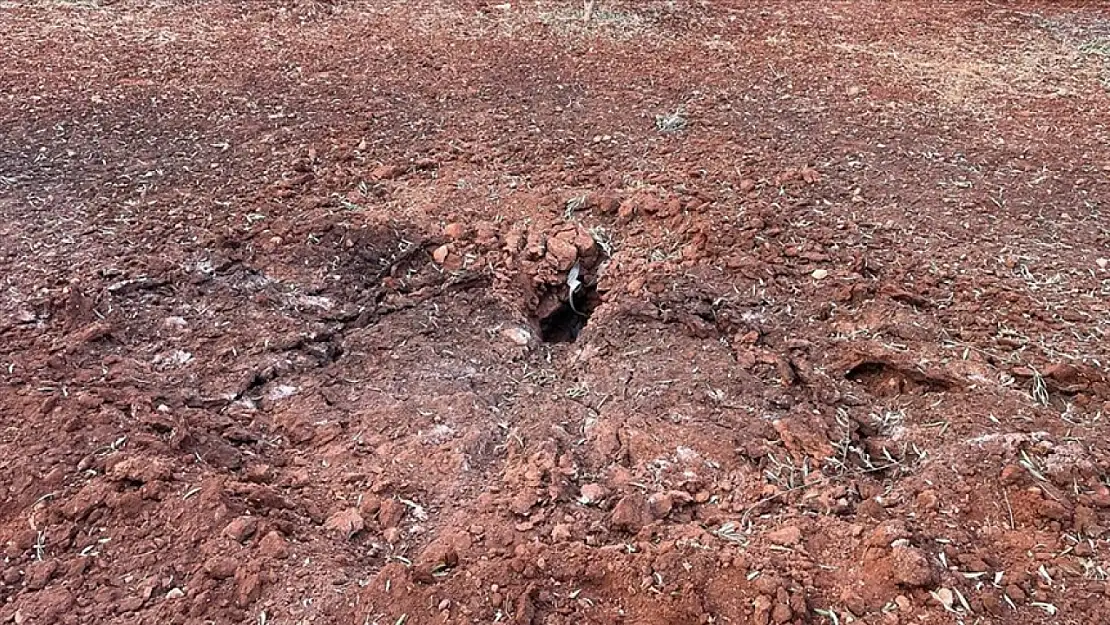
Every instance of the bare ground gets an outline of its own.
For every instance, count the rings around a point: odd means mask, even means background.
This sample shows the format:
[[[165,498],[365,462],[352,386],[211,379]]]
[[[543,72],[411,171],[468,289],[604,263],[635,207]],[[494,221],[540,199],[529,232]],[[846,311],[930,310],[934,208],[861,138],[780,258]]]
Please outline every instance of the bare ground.
[[[1106,623],[1110,476],[1108,349],[1110,278],[1110,27],[1104,3],[744,2],[598,2],[586,23],[579,2],[44,1],[0,3],[0,426],[0,622],[29,623],[960,623]]]

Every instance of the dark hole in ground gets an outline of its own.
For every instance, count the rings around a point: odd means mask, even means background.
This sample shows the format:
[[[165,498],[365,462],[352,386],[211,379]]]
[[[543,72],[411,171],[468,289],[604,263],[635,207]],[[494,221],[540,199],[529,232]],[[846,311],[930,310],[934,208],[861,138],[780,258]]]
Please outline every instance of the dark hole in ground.
[[[590,315],[600,301],[595,286],[582,287],[572,299],[565,302],[551,313],[540,319],[541,340],[548,343],[567,343],[574,342],[587,323]]]

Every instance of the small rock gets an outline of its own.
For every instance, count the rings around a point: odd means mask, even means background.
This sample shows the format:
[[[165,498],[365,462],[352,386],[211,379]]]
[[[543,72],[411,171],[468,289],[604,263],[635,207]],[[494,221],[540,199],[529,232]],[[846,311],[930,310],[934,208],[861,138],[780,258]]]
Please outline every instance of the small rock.
[[[432,252],[433,259],[438,265],[444,265],[451,251],[450,246],[445,244],[438,247]]]
[[[570,525],[566,524],[556,524],[552,529],[551,536],[553,541],[557,542],[561,542],[569,540],[572,538],[572,530]]]
[[[581,504],[586,505],[596,504],[603,500],[608,494],[607,488],[597,483],[589,483],[582,486],[580,490],[580,496],[578,500]]]
[[[377,181],[388,180],[398,178],[406,172],[406,168],[399,165],[382,165],[377,167],[370,172],[370,179]]]
[[[903,586],[914,588],[930,586],[936,582],[937,576],[925,552],[918,548],[902,546],[896,546],[892,552],[892,561],[895,581]]]
[[[509,507],[512,512],[519,516],[527,516],[531,513],[531,508],[536,505],[537,501],[535,494],[527,491],[524,491],[517,494],[512,500]]]
[[[523,328],[517,327],[510,327],[501,330],[501,335],[511,342],[519,346],[527,346],[531,340],[532,336],[531,332]]]
[[[394,528],[399,526],[407,511],[407,507],[401,502],[395,499],[388,499],[381,503],[379,511],[379,524],[384,529]]]
[[[249,464],[244,471],[244,476],[247,481],[254,483],[269,483],[273,478],[273,473],[270,465],[261,463]]]
[[[180,588],[175,587],[166,592],[165,598],[168,600],[173,600],[181,598],[185,596],[185,592]]]
[[[364,519],[373,518],[380,510],[382,502],[381,497],[369,492],[363,494],[359,503],[358,509]]]
[[[203,568],[206,574],[212,579],[221,580],[229,578],[235,575],[238,564],[237,559],[227,556],[214,556],[204,563]]]
[[[26,578],[26,586],[28,590],[35,591],[40,590],[45,587],[58,571],[59,567],[59,562],[55,559],[51,559],[32,563],[27,567]]]
[[[739,189],[741,193],[748,193],[755,189],[757,185],[755,180],[749,179],[742,179],[739,184]]]
[[[765,534],[766,538],[774,544],[782,546],[793,546],[800,542],[802,537],[802,532],[797,526],[786,526]]]
[[[326,529],[338,532],[349,538],[354,535],[363,530],[365,525],[364,520],[359,512],[356,508],[347,508],[331,515],[325,522]]]
[[[619,500],[614,507],[610,517],[610,523],[613,528],[631,532],[636,532],[646,524],[646,518],[648,514],[646,503],[643,498],[637,495],[628,495]]]
[[[117,602],[116,607],[117,612],[124,614],[134,612],[140,609],[145,602],[144,598],[140,596],[129,596]]]
[[[781,625],[790,621],[793,617],[793,613],[789,605],[782,603],[777,603],[773,608],[771,616],[774,623]]]
[[[171,469],[165,462],[159,459],[147,457],[130,457],[115,463],[108,472],[108,477],[117,481],[129,481],[143,483],[156,481],[167,480],[171,477]]]
[[[235,572],[236,584],[236,602],[239,607],[247,607],[259,598],[261,592],[262,583],[259,573],[249,570],[245,567],[241,567]]]
[[[1018,584],[1009,584],[1005,589],[1006,596],[1014,602],[1019,604],[1024,602],[1027,597],[1023,589]]]
[[[259,551],[260,555],[267,558],[276,559],[284,559],[288,557],[289,551],[287,543],[283,536],[278,531],[270,531],[258,542]]]
[[[934,594],[935,599],[946,609],[952,609],[955,598],[953,591],[947,588],[939,588]]]
[[[1004,485],[1012,485],[1017,484],[1023,480],[1027,474],[1024,468],[1016,464],[1009,464],[1004,466],[999,477],[1000,482]]]
[[[578,250],[574,242],[558,237],[550,237],[547,242],[547,250],[548,256],[554,261],[556,269],[563,271],[569,270],[573,265],[578,256]]]
[[[674,500],[672,496],[666,493],[655,493],[649,497],[648,502],[650,512],[655,519],[662,519],[667,517],[673,508]]]
[[[237,542],[243,543],[256,533],[258,522],[257,518],[250,516],[242,516],[234,519],[224,528],[223,535]]]
[[[168,329],[179,330],[184,329],[188,324],[186,320],[179,316],[172,316],[164,318],[162,325]]]
[[[824,269],[817,269],[812,272],[813,279],[817,280],[821,280],[829,276],[829,272]]]
[[[466,234],[466,229],[463,224],[455,222],[447,225],[444,229],[444,234],[448,239],[457,240],[463,238]]]

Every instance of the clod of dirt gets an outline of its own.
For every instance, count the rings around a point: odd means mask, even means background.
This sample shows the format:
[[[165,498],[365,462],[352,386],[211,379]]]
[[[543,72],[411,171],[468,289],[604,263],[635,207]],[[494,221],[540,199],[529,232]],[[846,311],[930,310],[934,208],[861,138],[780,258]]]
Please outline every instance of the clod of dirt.
[[[798,544],[802,538],[802,532],[797,526],[786,526],[768,533],[764,535],[771,543],[782,546],[792,546]]]
[[[25,582],[27,589],[33,591],[40,590],[46,586],[59,570],[59,563],[55,558],[30,564],[27,569]]]
[[[670,513],[674,506],[674,497],[668,493],[654,493],[649,497],[648,502],[649,507],[652,517],[656,519],[665,519]]]
[[[381,502],[378,514],[379,522],[380,526],[384,529],[395,528],[399,526],[404,517],[407,512],[407,506],[403,503],[395,499],[388,499]]]
[[[527,346],[530,342],[532,338],[532,333],[523,328],[515,327],[501,329],[501,335],[514,344],[520,346]]]
[[[172,474],[170,466],[160,459],[144,457],[129,457],[116,462],[107,472],[109,478],[118,481],[127,481],[139,483],[143,483],[168,480]]]
[[[519,516],[528,516],[533,506],[537,505],[537,498],[534,493],[527,491],[522,491],[515,496],[512,500],[509,507],[510,511]]]
[[[609,523],[612,528],[623,531],[636,532],[649,522],[650,516],[645,499],[637,494],[625,496],[616,503],[610,516]]]
[[[348,508],[332,514],[325,522],[324,528],[341,534],[348,538],[363,530],[365,526],[364,520],[357,508]]]
[[[898,546],[893,549],[891,557],[894,576],[897,583],[910,588],[925,587],[933,585],[937,580],[937,573],[930,564],[929,558],[925,552],[918,548]]]
[[[264,558],[275,559],[286,559],[289,555],[289,550],[288,545],[284,537],[278,531],[270,531],[259,541],[258,546],[259,555]]]
[[[603,485],[596,483],[589,483],[582,486],[580,490],[580,495],[578,499],[579,503],[586,505],[595,505],[603,501],[608,494],[608,490]]]
[[[226,579],[234,576],[238,565],[238,560],[229,556],[215,556],[204,562],[203,569],[206,574],[213,579],[220,580]]]
[[[234,519],[224,528],[223,533],[228,538],[241,543],[246,542],[250,537],[254,535],[258,527],[258,521],[256,517],[248,516],[242,516]]]

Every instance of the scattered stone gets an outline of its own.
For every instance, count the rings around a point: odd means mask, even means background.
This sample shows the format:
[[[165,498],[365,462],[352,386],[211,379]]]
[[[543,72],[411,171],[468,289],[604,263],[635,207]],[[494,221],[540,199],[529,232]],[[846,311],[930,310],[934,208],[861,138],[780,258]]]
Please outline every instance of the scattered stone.
[[[756,181],[751,179],[742,179],[739,184],[739,191],[742,193],[748,193],[752,191],[756,188]]]
[[[955,599],[953,591],[947,588],[941,587],[933,593],[934,598],[947,610],[951,610],[953,606]]]
[[[578,502],[584,505],[591,505],[599,503],[608,495],[608,491],[603,485],[596,483],[589,483],[582,486],[580,490],[580,496]]]
[[[537,498],[534,493],[527,491],[522,491],[515,496],[512,500],[509,507],[512,512],[519,516],[527,516],[531,513],[531,508],[537,504]]]
[[[236,604],[240,607],[246,607],[250,605],[260,597],[262,585],[261,578],[258,572],[251,570],[245,566],[238,568],[235,574],[236,584]]]
[[[444,265],[451,251],[450,246],[445,244],[438,247],[432,252],[433,260],[440,265]]]
[[[135,612],[141,608],[145,602],[144,597],[132,595],[120,600],[116,605],[117,612],[124,614]]]
[[[674,505],[674,499],[669,493],[655,493],[649,497],[648,501],[649,509],[653,518],[658,519],[666,518],[670,513]]]
[[[173,600],[181,598],[185,596],[185,592],[180,588],[175,587],[166,592],[165,598],[168,600]]]
[[[779,529],[769,532],[765,535],[768,540],[774,544],[782,546],[792,546],[797,544],[801,541],[802,533],[798,527],[794,526],[786,526]]]
[[[456,222],[447,225],[444,229],[444,235],[451,240],[457,240],[466,236],[467,229],[463,224]]]
[[[822,280],[829,276],[829,272],[824,269],[817,269],[812,272],[812,277],[816,280]]]
[[[36,562],[27,567],[26,576],[26,586],[28,590],[35,591],[40,590],[46,586],[59,570],[59,564],[57,560],[52,558],[47,560]]]
[[[341,533],[349,538],[363,530],[365,526],[364,519],[356,508],[347,508],[331,515],[325,522],[325,529]]]
[[[371,180],[378,181],[395,179],[407,172],[406,168],[399,165],[380,165],[371,171],[369,176]]]
[[[211,579],[222,580],[234,576],[239,562],[234,558],[227,556],[214,556],[206,561],[202,567],[205,572]]]
[[[620,499],[614,507],[610,517],[610,524],[614,529],[635,532],[642,528],[646,523],[648,514],[646,502],[640,495],[629,495]]]
[[[384,529],[395,528],[399,526],[404,517],[407,512],[407,507],[401,502],[395,499],[389,499],[381,502],[379,513],[379,524]]]
[[[519,346],[524,346],[528,345],[532,338],[532,333],[523,328],[517,327],[509,327],[501,330],[501,335],[511,342]]]
[[[169,464],[159,459],[147,457],[129,457],[116,463],[108,470],[108,477],[117,481],[128,481],[142,483],[169,480],[172,474]]]
[[[556,524],[552,529],[551,536],[553,541],[558,542],[563,542],[572,539],[572,530],[570,525],[566,524]]]
[[[774,623],[781,625],[789,622],[793,617],[793,612],[788,604],[784,603],[778,603],[774,605],[771,616]]]
[[[371,519],[380,512],[382,502],[382,498],[370,492],[366,492],[361,498],[358,508],[360,513],[364,519]]]
[[[888,548],[895,540],[909,537],[910,535],[905,526],[900,520],[890,520],[879,524],[870,534],[867,540],[867,546]]]
[[[242,516],[234,519],[223,529],[223,535],[237,542],[243,543],[256,533],[258,525],[258,521],[256,517],[248,516]]]
[[[548,239],[546,243],[547,255],[554,263],[557,270],[562,271],[568,271],[573,265],[578,256],[578,250],[573,240],[569,240],[556,236]]]
[[[911,588],[927,587],[933,585],[937,580],[936,572],[930,564],[927,554],[920,549],[906,546],[896,546],[892,552],[892,563],[895,581],[903,586]]]
[[[286,539],[277,531],[270,531],[258,542],[259,554],[263,557],[273,559],[286,559],[289,555],[289,550]]]

